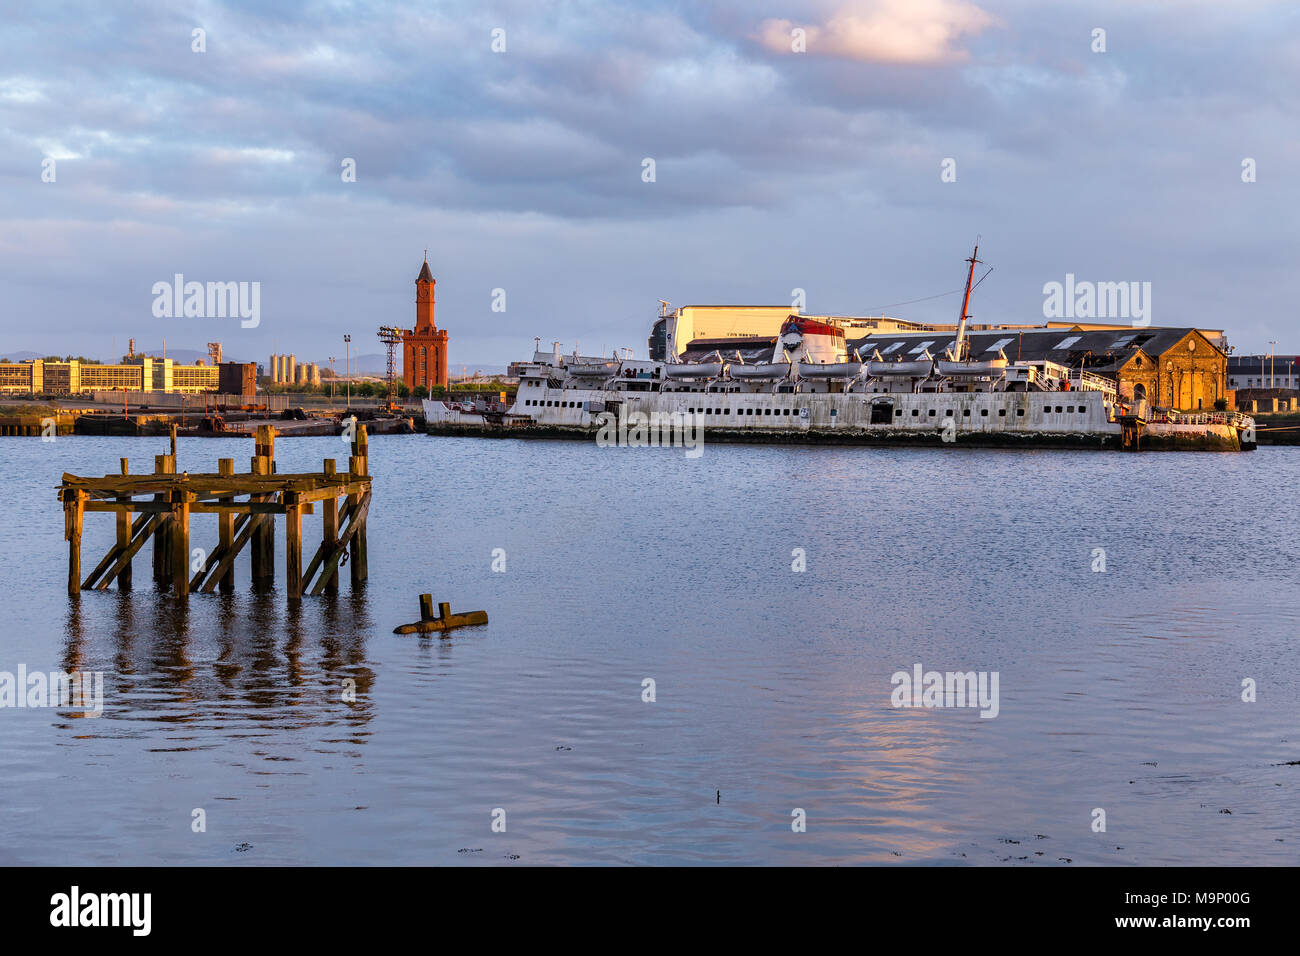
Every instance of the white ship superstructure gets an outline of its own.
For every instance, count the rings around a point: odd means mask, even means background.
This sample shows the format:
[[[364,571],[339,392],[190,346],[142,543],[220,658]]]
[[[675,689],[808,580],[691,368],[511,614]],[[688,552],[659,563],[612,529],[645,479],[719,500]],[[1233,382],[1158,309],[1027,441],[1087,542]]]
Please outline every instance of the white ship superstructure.
[[[511,367],[520,380],[516,397],[510,407],[466,407],[439,401],[425,401],[426,418],[431,428],[462,426],[520,432],[591,433],[611,419],[690,420],[716,439],[870,441],[919,441],[944,444],[1058,444],[1104,447],[1136,447],[1138,435],[1205,437],[1209,447],[1249,447],[1253,421],[1230,411],[1187,415],[1154,412],[1145,402],[1120,399],[1114,379],[1043,358],[1017,359],[1026,335],[1061,336],[1060,330],[968,334],[965,327],[978,248],[971,258],[961,316],[956,332],[873,334],[851,349],[844,327],[834,321],[789,314],[769,351],[716,348],[706,354],[655,360],[616,355],[606,358],[536,351],[531,359]]]

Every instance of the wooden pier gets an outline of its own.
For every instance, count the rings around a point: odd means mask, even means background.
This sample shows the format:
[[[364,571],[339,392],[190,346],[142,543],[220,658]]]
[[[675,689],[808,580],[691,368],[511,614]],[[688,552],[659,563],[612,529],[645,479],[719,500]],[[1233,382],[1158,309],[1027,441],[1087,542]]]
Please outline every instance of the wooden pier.
[[[320,473],[277,474],[275,464],[273,426],[263,425],[257,428],[255,451],[248,474],[235,474],[233,459],[219,459],[217,473],[177,473],[177,430],[172,426],[170,453],[156,456],[153,475],[128,475],[128,459],[121,459],[121,474],[94,478],[64,474],[59,496],[65,510],[65,537],[69,544],[68,595],[75,596],[82,590],[106,590],[115,579],[122,591],[132,587],[132,560],[152,537],[153,545],[153,577],[158,587],[186,599],[191,591],[231,591],[234,587],[234,561],[248,547],[254,587],[267,587],[274,583],[276,515],[285,516],[285,575],[289,600],[337,591],[340,565],[348,562],[353,589],[366,580],[368,571],[366,526],[371,497],[366,426],[356,426],[347,473],[338,473],[335,459],[325,459]],[[81,571],[81,539],[85,512],[110,512],[116,517],[116,543],[84,580]],[[191,552],[190,515],[216,514],[218,543],[200,562],[198,552]],[[317,502],[322,506],[322,541],[304,570],[302,559],[302,518],[313,513]]]

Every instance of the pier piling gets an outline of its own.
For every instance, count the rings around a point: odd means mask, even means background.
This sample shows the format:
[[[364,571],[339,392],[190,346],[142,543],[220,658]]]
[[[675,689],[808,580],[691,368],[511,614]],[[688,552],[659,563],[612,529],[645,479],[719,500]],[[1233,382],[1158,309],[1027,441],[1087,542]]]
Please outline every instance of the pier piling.
[[[192,592],[233,591],[234,561],[249,544],[253,583],[257,589],[274,585],[275,516],[284,514],[286,593],[293,602],[306,593],[337,592],[338,568],[345,554],[352,554],[352,586],[366,582],[366,524],[371,495],[365,426],[357,427],[348,474],[339,474],[334,459],[325,460],[319,473],[278,474],[274,462],[274,428],[261,425],[249,474],[236,475],[233,459],[220,459],[216,473],[176,473],[177,439],[173,429],[169,453],[156,456],[153,474],[131,476],[126,458],[121,460],[121,474],[94,478],[65,474],[58,494],[65,511],[65,536],[69,545],[68,593],[108,588],[115,579],[122,590],[131,589],[131,561],[148,540],[153,540],[153,573],[159,589],[171,588],[182,600]],[[81,577],[81,541],[84,512],[113,512],[116,532],[114,544],[88,577]],[[193,514],[217,515],[217,545],[200,565],[192,568],[190,521]],[[305,573],[302,566],[302,517],[314,513],[315,501],[322,504],[322,541]]]

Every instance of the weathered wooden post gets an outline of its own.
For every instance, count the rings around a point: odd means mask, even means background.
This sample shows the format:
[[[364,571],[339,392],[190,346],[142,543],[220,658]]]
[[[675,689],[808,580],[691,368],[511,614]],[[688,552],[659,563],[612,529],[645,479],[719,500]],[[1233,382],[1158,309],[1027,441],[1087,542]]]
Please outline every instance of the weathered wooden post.
[[[337,547],[339,522],[338,501],[336,497],[331,497],[322,502],[322,552],[329,555]],[[325,589],[326,593],[336,593],[338,589],[338,573],[336,564],[332,564],[327,570]],[[328,483],[333,484],[336,480],[336,460],[332,458],[323,461],[323,471]]]
[[[70,596],[80,595],[81,585],[81,544],[84,508],[86,493],[81,490],[73,490],[65,501],[65,530],[69,547],[68,592]]]
[[[116,513],[116,543],[119,550],[125,555],[130,545],[132,536],[132,512],[126,508],[131,499],[129,495],[117,495],[116,502],[122,506]],[[132,587],[132,567],[129,557],[117,577],[119,591],[129,591]],[[120,459],[120,474],[126,477],[129,473],[129,459],[124,457]]]
[[[154,534],[153,562],[154,568],[154,577],[160,588],[165,588],[170,585],[173,568],[172,551],[173,516],[163,511],[160,515],[160,522]],[[175,474],[175,458],[169,455],[155,455],[155,474]],[[169,503],[169,495],[161,492],[154,495],[155,503]]]
[[[274,538],[275,520],[273,515],[253,515],[249,518],[256,522],[252,538],[252,576],[255,584],[265,584],[273,581],[275,575]],[[274,473],[274,428],[269,425],[259,425],[256,434],[255,456],[252,463],[253,474],[268,476]],[[250,495],[250,501],[265,502],[274,499],[274,493]]]
[[[234,530],[235,516],[233,511],[224,510],[218,514],[219,546],[222,554],[226,555],[231,551],[234,541]],[[234,591],[234,576],[233,561],[219,579],[220,590],[225,594]],[[221,477],[234,477],[234,459],[224,458],[218,460],[218,472]],[[231,505],[234,501],[233,496],[222,496],[217,499],[220,504]]]
[[[286,583],[288,598],[295,601],[301,599],[302,579],[303,574],[301,541],[302,533],[302,506],[299,500],[299,493],[295,491],[285,491],[283,495],[286,511]]]
[[[353,510],[353,522],[359,521],[349,543],[351,584],[354,588],[366,581],[368,574],[367,543],[366,536],[366,517]],[[354,435],[352,453],[349,464],[350,477],[368,476],[368,438],[365,425],[357,424]],[[359,507],[359,500],[357,495],[348,495],[349,508],[355,509]],[[365,495],[371,494],[368,488]]]
[[[190,508],[194,495],[187,488],[178,488],[173,490],[171,498],[172,540],[172,581],[177,597],[187,598],[189,593],[190,568],[189,527]]]

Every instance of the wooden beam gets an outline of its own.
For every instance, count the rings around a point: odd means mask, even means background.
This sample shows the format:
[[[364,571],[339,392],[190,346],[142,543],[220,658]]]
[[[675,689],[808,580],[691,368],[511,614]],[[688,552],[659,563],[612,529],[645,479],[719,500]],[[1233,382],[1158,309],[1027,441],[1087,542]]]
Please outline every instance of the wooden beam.
[[[65,502],[65,535],[69,545],[69,561],[67,585],[69,596],[78,596],[80,592],[81,576],[81,541],[82,537],[84,492],[74,492],[71,501]]]
[[[322,531],[321,554],[331,551],[337,546],[339,522],[336,497],[332,496],[322,504]],[[333,594],[338,592],[338,572],[336,567],[329,571],[326,582],[325,592]],[[323,464],[324,473],[329,479],[334,476],[337,467],[335,459],[326,459]]]
[[[235,516],[233,512],[221,512],[218,518],[219,540],[218,551],[223,554],[229,552],[234,540],[235,528]],[[233,565],[231,565],[219,581],[220,590],[224,593],[232,592],[234,588],[234,580]],[[234,477],[234,461],[232,457],[218,460],[219,474],[223,477]],[[233,498],[227,497],[220,500],[222,504],[233,504]],[[241,516],[241,521],[248,520]]]
[[[346,501],[339,508],[334,521],[335,534],[333,543],[328,548],[324,538],[313,555],[303,575],[302,591],[308,592],[313,578],[324,559],[337,545],[337,529],[345,524],[350,515],[349,506]],[[334,576],[337,582],[337,570]]]
[[[106,590],[114,578],[124,569],[150,536],[155,533],[162,520],[161,516],[145,516],[145,523],[141,531],[133,538],[131,543],[125,551],[121,554],[105,576],[95,586],[95,590]]]
[[[142,525],[148,520],[148,516],[142,515],[136,518],[133,522],[129,521],[129,512],[124,512],[120,515],[127,518],[125,545],[122,542],[121,523],[119,518],[117,541],[92,572],[83,580],[82,587],[83,591],[91,588],[108,568],[116,563]],[[129,564],[127,571],[129,575]]]
[[[350,544],[350,572],[351,586],[355,589],[364,583],[368,576],[368,556],[365,524],[372,490],[368,488],[354,499],[358,504],[353,513],[353,519],[349,526]],[[349,466],[349,473],[352,478],[368,477],[368,435],[365,425],[358,425],[355,432]]]
[[[166,507],[153,534],[153,566],[154,578],[160,588],[165,588],[170,585],[173,568],[172,525],[172,515],[170,505],[170,489],[155,494],[154,501]],[[174,459],[167,455],[155,455],[155,475],[174,475]]]
[[[173,559],[172,580],[177,597],[188,598],[190,574],[189,570],[191,557],[189,548],[190,538],[189,532],[190,504],[187,492],[179,491],[173,493],[172,533]]]
[[[234,538],[253,517],[247,514],[229,517],[232,527],[229,541],[224,540],[226,535],[222,529],[218,546],[207,557],[203,567],[192,575],[190,579],[190,587],[191,593],[200,590],[203,583],[212,569],[218,565],[230,550],[233,545]],[[228,566],[226,576],[230,576],[230,587],[223,585],[221,589],[225,592],[233,589],[233,568]]]
[[[286,583],[288,598],[292,601],[300,600],[302,593],[302,510],[295,493],[286,491]]]
[[[220,561],[202,588],[203,593],[211,593],[215,591],[219,582],[231,568],[237,556],[250,539],[256,522],[262,520],[269,520],[261,517],[254,516],[249,519],[237,533],[236,538],[229,552],[223,555]]]
[[[116,515],[116,539],[117,549],[123,553],[129,548],[134,531],[130,512],[120,511]],[[119,591],[129,591],[132,587],[132,566],[129,559],[117,576]],[[124,476],[129,475],[129,459],[123,456],[120,460],[120,473]],[[125,496],[118,496],[118,503],[128,500]],[[141,523],[146,519],[142,518],[138,519]]]
[[[331,571],[336,570],[339,560],[344,552],[348,548],[358,532],[358,528],[364,526],[365,516],[369,506],[369,495],[365,495],[353,511],[347,528],[341,537],[338,544],[324,560],[324,569],[315,586],[310,593],[315,596],[322,593]]]

